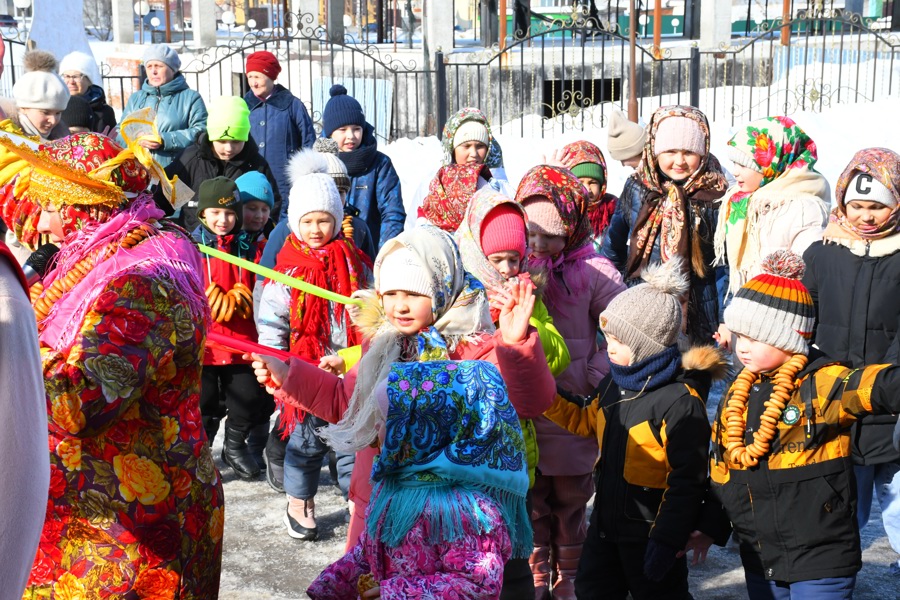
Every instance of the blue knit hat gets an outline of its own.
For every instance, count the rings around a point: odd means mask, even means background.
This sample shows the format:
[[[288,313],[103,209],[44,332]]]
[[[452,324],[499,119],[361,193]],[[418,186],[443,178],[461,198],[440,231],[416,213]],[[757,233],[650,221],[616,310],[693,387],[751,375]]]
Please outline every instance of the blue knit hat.
[[[242,203],[246,204],[247,202],[254,201],[264,202],[269,206],[270,210],[274,210],[274,194],[272,186],[265,175],[258,171],[249,171],[236,179],[235,183],[238,189]]]
[[[357,100],[347,94],[347,89],[338,83],[330,88],[330,99],[325,106],[322,117],[323,133],[325,137],[330,137],[334,130],[349,125],[365,126],[366,120],[361,106]]]

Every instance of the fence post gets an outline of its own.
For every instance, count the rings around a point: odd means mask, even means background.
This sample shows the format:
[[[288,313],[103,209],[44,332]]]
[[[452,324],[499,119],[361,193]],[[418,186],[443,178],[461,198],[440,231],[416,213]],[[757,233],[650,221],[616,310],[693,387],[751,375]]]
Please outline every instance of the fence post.
[[[690,105],[699,108],[700,86],[700,74],[701,70],[700,59],[700,52],[698,47],[695,45],[691,47],[690,58]]]
[[[436,83],[435,88],[436,104],[436,121],[437,135],[440,140],[447,120],[447,90],[446,67],[444,63],[444,53],[439,49],[435,54],[435,61]]]

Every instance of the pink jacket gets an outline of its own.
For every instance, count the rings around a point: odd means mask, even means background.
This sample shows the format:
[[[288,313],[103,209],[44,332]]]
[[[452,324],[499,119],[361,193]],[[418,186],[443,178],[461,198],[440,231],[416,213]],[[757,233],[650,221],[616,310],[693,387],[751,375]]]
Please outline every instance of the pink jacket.
[[[625,289],[621,276],[611,262],[595,254],[585,259],[589,267],[586,273],[591,278],[584,293],[568,295],[569,302],[563,309],[545,302],[557,328],[564,338],[570,354],[571,362],[568,368],[556,378],[556,383],[564,389],[579,394],[590,394],[609,371],[608,361],[605,350],[598,348],[596,335],[599,324],[599,316],[613,298]],[[534,420],[539,449],[538,469],[545,476],[569,476],[582,475],[591,472],[598,453],[596,440],[575,436],[543,416]]]
[[[460,344],[451,355],[452,360],[486,360],[497,366],[506,383],[510,400],[521,419],[532,419],[541,415],[550,407],[555,397],[555,382],[550,372],[536,329],[530,326],[528,335],[524,341],[513,346],[503,343],[500,331],[492,335],[485,334],[476,342]],[[292,359],[288,376],[276,394],[280,400],[299,406],[316,416],[330,423],[337,423],[347,409],[356,381],[356,367],[350,370],[342,379],[296,359]],[[350,497],[354,502],[356,511],[365,511],[371,492],[370,474],[377,449],[369,448],[358,453],[351,478]]]

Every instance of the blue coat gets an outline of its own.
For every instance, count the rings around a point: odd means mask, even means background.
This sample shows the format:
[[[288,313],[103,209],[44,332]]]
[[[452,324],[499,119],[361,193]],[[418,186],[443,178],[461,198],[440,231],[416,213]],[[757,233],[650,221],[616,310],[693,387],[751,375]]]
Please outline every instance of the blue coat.
[[[200,132],[205,130],[207,122],[207,110],[200,94],[189,88],[182,73],[177,73],[173,80],[157,88],[145,81],[141,89],[130,96],[123,111],[123,118],[129,114],[146,107],[152,107],[157,113],[156,123],[163,143],[162,148],[152,152],[155,159],[164,167],[168,166],[180,152],[192,144]],[[120,134],[119,142],[124,143]]]
[[[360,175],[350,177],[350,191],[347,198],[347,203],[357,208],[362,219],[366,222],[376,247],[380,248],[384,242],[398,235],[403,231],[406,215],[402,200],[400,180],[389,157],[377,151],[374,160],[370,168]]]
[[[261,100],[250,91],[243,97],[250,110],[251,135],[257,142],[260,154],[265,158],[272,170],[279,191],[283,199],[289,198],[290,186],[286,171],[287,160],[298,149],[312,147],[316,135],[313,125],[306,108],[300,100],[280,84],[276,84],[273,93],[265,100]],[[282,215],[273,215],[278,218],[287,214],[287,201],[282,206]]]

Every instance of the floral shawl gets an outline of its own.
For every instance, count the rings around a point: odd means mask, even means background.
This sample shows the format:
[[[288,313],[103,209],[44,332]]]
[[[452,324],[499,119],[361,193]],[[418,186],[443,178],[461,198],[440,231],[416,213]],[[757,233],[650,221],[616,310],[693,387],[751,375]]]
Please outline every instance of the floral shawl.
[[[443,230],[453,234],[463,220],[466,209],[479,186],[480,179],[484,183],[491,178],[490,170],[483,164],[477,165],[463,165],[454,164],[441,167],[429,186],[429,192],[419,210],[419,216],[426,218],[430,223]]]
[[[660,258],[665,262],[678,257],[682,258],[685,270],[692,269],[698,277],[705,277],[706,270],[695,229],[696,225],[692,223],[689,203],[712,202],[722,197],[727,189],[725,176],[716,157],[709,153],[709,128],[706,116],[698,109],[687,106],[666,106],[655,110],[648,125],[648,136],[642,154],[640,181],[645,191],[637,218],[632,231],[629,254],[625,269],[626,278],[637,278],[650,259],[657,240],[660,248]],[[705,152],[697,170],[682,182],[675,182],[664,176],[658,166],[658,161],[653,150],[659,124],[666,119],[672,117],[688,118],[696,122],[705,134]]]
[[[397,362],[392,365],[386,381],[387,411],[381,450],[373,465],[372,478],[374,484],[367,524],[369,535],[392,547],[398,547],[415,522],[424,515],[430,522],[431,543],[452,542],[464,536],[463,519],[468,515],[483,534],[496,528],[479,507],[478,492],[491,496],[500,507],[513,547],[513,556],[523,558],[530,554],[532,541],[530,522],[525,506],[528,481],[524,442],[517,414],[508,398],[505,384],[497,367],[486,361],[449,361],[441,337],[436,334],[420,337],[432,343],[428,362]]]
[[[492,133],[491,127],[486,116],[479,108],[469,107],[462,109],[448,119],[442,133],[442,143],[443,153],[442,164],[446,166],[454,164],[453,139],[460,125],[467,121],[474,120],[484,125],[487,131],[489,151],[484,164],[489,168],[503,168],[502,152]]]
[[[858,173],[867,173],[890,190],[894,197],[900,199],[900,155],[893,151],[885,148],[867,148],[857,152],[839,178],[835,193],[836,203],[823,236],[826,241],[841,239],[877,240],[897,234],[900,230],[900,206],[894,209],[885,223],[873,231],[862,231],[850,224],[846,218],[846,204],[845,200],[850,182]]]

